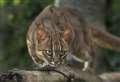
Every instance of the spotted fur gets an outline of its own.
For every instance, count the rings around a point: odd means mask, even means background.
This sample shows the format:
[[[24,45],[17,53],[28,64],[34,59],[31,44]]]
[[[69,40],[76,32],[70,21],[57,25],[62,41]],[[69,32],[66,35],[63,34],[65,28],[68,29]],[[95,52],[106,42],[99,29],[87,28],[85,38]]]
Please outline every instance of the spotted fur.
[[[78,61],[86,64],[83,66],[83,70],[86,70],[88,63],[86,63],[91,61],[91,57],[89,55],[92,44],[90,38],[91,36],[90,31],[88,34],[86,28],[84,20],[82,19],[79,13],[75,10],[69,9],[57,8],[53,6],[48,6],[50,7],[45,8],[42,12],[35,20],[29,28],[27,36],[27,44],[30,55],[35,63],[39,66],[42,67],[44,67],[48,65],[51,66],[56,66],[54,67],[64,64],[66,64],[66,60],[69,65],[72,60]],[[87,40],[86,38],[83,38],[87,36]],[[87,41],[88,40],[90,41]]]

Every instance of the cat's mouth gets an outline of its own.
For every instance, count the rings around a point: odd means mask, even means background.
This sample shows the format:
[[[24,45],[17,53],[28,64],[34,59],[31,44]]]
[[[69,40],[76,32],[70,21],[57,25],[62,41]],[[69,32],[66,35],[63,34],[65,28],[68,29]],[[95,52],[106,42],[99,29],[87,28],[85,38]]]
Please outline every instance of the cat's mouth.
[[[49,66],[53,67],[57,67],[64,64],[64,62],[62,61],[51,61],[49,64]]]
[[[51,61],[51,62],[45,59],[43,59],[44,62],[39,66],[42,67],[47,67],[45,66],[49,67],[47,66],[52,67],[59,67],[57,66],[62,65],[62,62],[56,62],[58,61],[54,62],[56,61]]]

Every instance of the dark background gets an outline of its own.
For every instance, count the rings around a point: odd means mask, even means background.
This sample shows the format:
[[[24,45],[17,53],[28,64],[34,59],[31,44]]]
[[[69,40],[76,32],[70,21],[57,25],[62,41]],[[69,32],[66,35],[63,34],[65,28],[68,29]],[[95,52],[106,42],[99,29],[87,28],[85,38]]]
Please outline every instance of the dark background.
[[[26,43],[26,36],[27,30],[29,26],[36,16],[41,12],[43,8],[49,4],[52,4],[53,2],[53,0],[0,0],[0,71],[4,71],[9,69],[16,68],[24,69],[31,68],[35,66],[32,61],[28,54]],[[107,26],[108,24],[107,30],[113,34],[117,36],[120,36],[120,0],[113,0],[111,10],[107,19]],[[104,49],[105,59],[109,62],[111,69],[111,71],[120,71],[120,53],[110,50]]]

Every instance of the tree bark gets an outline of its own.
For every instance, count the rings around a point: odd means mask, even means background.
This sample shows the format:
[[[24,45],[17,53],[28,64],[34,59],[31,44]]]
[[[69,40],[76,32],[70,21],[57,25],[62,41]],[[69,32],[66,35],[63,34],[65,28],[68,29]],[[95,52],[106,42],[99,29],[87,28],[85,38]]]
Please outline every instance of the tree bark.
[[[91,74],[87,72],[80,71],[76,74],[74,74],[74,78],[71,77],[72,80],[71,81],[66,79],[67,78],[62,75],[56,72],[51,71],[47,72],[44,71],[44,72],[38,70],[34,71],[36,70],[21,70],[15,69],[3,74],[1,72],[0,77],[0,82],[120,82],[120,74],[119,72],[115,73],[104,73],[100,75],[96,76],[98,75]],[[66,69],[67,68],[64,68],[60,71],[63,72],[67,75],[68,75],[74,72],[75,71],[68,68],[67,69],[70,69],[66,71]]]
[[[37,70],[39,71],[35,70],[37,71],[33,70],[34,71],[28,70],[13,70],[9,73],[12,73],[12,74],[8,74],[7,76],[7,73],[3,75],[1,73],[0,78],[0,82],[8,82],[12,81],[17,82],[84,82],[82,81],[89,82],[104,82],[104,80],[102,80],[99,76],[86,72],[76,70],[76,71],[68,67],[60,67],[60,71],[67,75],[68,77],[71,73],[71,75],[70,79],[67,78],[62,75],[61,74],[54,71],[42,71],[44,72]],[[14,76],[12,75],[13,74],[14,74]]]

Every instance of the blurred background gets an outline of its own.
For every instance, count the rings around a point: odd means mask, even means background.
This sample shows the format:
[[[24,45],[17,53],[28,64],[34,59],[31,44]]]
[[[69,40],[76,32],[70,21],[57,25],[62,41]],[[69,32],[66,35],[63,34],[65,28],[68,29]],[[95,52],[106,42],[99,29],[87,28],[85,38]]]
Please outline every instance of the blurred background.
[[[29,57],[26,45],[26,36],[27,30],[29,26],[36,16],[40,13],[43,8],[49,4],[52,4],[54,0],[0,0],[0,71],[3,71],[1,72],[8,70],[8,69],[17,68],[23,69],[32,68],[34,65],[30,57]],[[112,5],[111,13],[109,15],[107,19],[107,26],[108,24],[107,30],[113,34],[117,36],[120,36],[120,0],[113,0]],[[105,60],[109,63],[110,69],[112,71],[120,71],[120,53],[110,50],[105,49],[104,52],[105,56]]]

